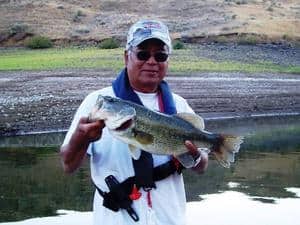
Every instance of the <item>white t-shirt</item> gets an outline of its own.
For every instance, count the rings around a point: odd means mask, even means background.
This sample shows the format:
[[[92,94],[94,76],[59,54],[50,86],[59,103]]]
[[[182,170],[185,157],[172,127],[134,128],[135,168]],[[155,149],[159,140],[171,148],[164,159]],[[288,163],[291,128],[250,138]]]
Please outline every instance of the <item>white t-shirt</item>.
[[[147,193],[141,189],[142,196],[137,200],[133,201],[132,207],[136,212],[139,217],[139,222],[134,222],[132,218],[128,215],[127,211],[122,209],[117,212],[112,211],[102,206],[102,198],[96,190],[94,197],[93,210],[93,217],[94,225],[100,225],[104,224],[109,225],[145,225],[149,224],[149,218],[151,213],[155,214],[152,220],[153,224],[158,225],[181,225],[185,224],[185,211],[186,199],[182,175],[175,173],[174,174],[160,181],[156,181],[156,188],[151,190],[150,193],[152,204],[152,208],[148,207],[147,197]],[[132,163],[132,159],[127,145],[110,135],[108,129],[104,128],[101,139],[90,144],[88,150],[88,154],[90,155],[91,173],[93,180],[98,187],[104,191],[109,191],[104,179],[109,175],[115,176],[120,183],[129,177],[134,175],[134,169]],[[95,103],[99,94],[103,95],[107,95],[115,97],[112,87],[108,87],[103,89],[93,92],[86,97],[78,109],[75,115],[69,130],[65,138],[63,145],[68,143],[73,132],[74,132],[80,118],[88,115]],[[158,111],[158,98],[156,94],[148,94],[136,92],[144,106]],[[177,112],[187,112],[194,113],[187,103],[185,99],[173,93],[173,96]],[[153,155],[154,167],[168,161],[171,156],[157,155]]]

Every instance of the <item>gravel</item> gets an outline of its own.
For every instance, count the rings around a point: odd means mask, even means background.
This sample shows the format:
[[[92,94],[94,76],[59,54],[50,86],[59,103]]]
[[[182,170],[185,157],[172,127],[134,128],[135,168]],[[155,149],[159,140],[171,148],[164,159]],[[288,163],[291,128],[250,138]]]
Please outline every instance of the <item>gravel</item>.
[[[269,44],[249,45],[227,44],[220,44],[214,43],[210,44],[198,45],[196,52],[197,56],[207,58],[218,61],[231,60],[240,62],[251,63],[255,63],[266,62],[273,63],[277,65],[288,66],[300,66],[300,47],[295,47],[290,45],[278,44]]]

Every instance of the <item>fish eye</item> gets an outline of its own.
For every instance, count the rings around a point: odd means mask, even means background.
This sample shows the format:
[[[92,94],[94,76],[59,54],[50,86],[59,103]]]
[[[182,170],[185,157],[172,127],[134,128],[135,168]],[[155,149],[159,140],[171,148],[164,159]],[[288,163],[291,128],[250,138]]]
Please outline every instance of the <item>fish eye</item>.
[[[102,106],[104,101],[104,99],[99,97],[97,100],[99,106]]]
[[[106,100],[110,102],[113,102],[114,100],[115,99],[110,96],[106,96]]]

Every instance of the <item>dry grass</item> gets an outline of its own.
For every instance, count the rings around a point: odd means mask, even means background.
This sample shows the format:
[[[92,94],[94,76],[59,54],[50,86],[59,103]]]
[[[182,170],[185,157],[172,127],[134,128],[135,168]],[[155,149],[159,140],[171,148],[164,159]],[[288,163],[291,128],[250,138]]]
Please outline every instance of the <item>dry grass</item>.
[[[142,1],[92,0],[85,1],[73,0],[62,1],[54,0],[45,1],[39,0],[26,0],[8,1],[0,1],[0,34],[4,34],[8,33],[11,27],[17,23],[26,25],[30,29],[30,33],[46,36],[56,40],[93,40],[98,41],[106,38],[113,37],[123,40],[125,39],[127,30],[132,23],[141,18],[152,18],[159,19],[167,23],[170,29],[172,37],[177,38],[186,37],[203,37],[226,34],[237,32],[239,33],[262,34],[271,39],[277,39],[285,36],[292,40],[300,40],[300,5],[299,0],[216,0],[197,1],[199,0],[179,1],[167,0],[162,2],[157,0]],[[2,45],[10,43],[2,41]],[[1,44],[1,35],[0,36],[0,46]]]
[[[238,32],[251,33],[263,35],[267,35],[268,37],[276,39],[281,38],[284,36],[287,36],[296,40],[300,40],[300,4],[298,0],[298,7],[297,5],[297,1],[276,1],[276,3],[272,3],[272,0],[267,3],[263,3],[250,5],[232,6],[231,9],[237,16],[237,19],[239,19],[245,23],[244,26],[237,29]]]

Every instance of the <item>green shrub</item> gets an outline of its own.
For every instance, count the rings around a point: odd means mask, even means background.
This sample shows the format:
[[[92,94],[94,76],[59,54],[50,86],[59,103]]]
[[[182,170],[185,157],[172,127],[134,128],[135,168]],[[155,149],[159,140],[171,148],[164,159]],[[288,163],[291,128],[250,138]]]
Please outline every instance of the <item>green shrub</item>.
[[[83,11],[79,10],[78,10],[73,17],[73,22],[80,22],[83,16],[84,18],[86,15]]]
[[[289,35],[285,34],[283,34],[282,39],[287,40],[291,39],[290,38]]]
[[[79,10],[76,12],[76,14],[77,16],[82,17],[86,16],[86,15],[83,11]]]
[[[224,36],[220,35],[219,36],[215,36],[214,39],[215,42],[220,43],[228,43],[229,41],[227,40],[229,39]]]
[[[111,49],[118,48],[120,45],[119,41],[113,38],[109,38],[104,40],[99,44],[99,48],[102,49]]]
[[[174,40],[173,45],[173,49],[184,49],[185,47],[183,42],[179,40]]]
[[[50,48],[52,47],[52,43],[50,39],[46,37],[40,36],[35,36],[29,39],[25,42],[25,46],[32,49]]]
[[[22,33],[26,33],[28,29],[28,26],[24,24],[16,23],[10,26],[12,27],[8,28],[10,29],[9,31],[11,35]]]
[[[272,12],[274,11],[274,8],[271,6],[270,5],[267,9],[267,11]]]
[[[247,34],[243,35],[238,35],[237,37],[237,41],[238,43],[244,45],[242,44],[247,45],[254,45],[258,43],[259,43],[259,37],[255,35],[250,34]]]
[[[246,4],[254,2],[255,1],[249,0],[225,0],[225,2],[234,3],[238,5]]]
[[[238,5],[247,4],[247,1],[246,0],[239,1],[239,0],[234,2]]]

